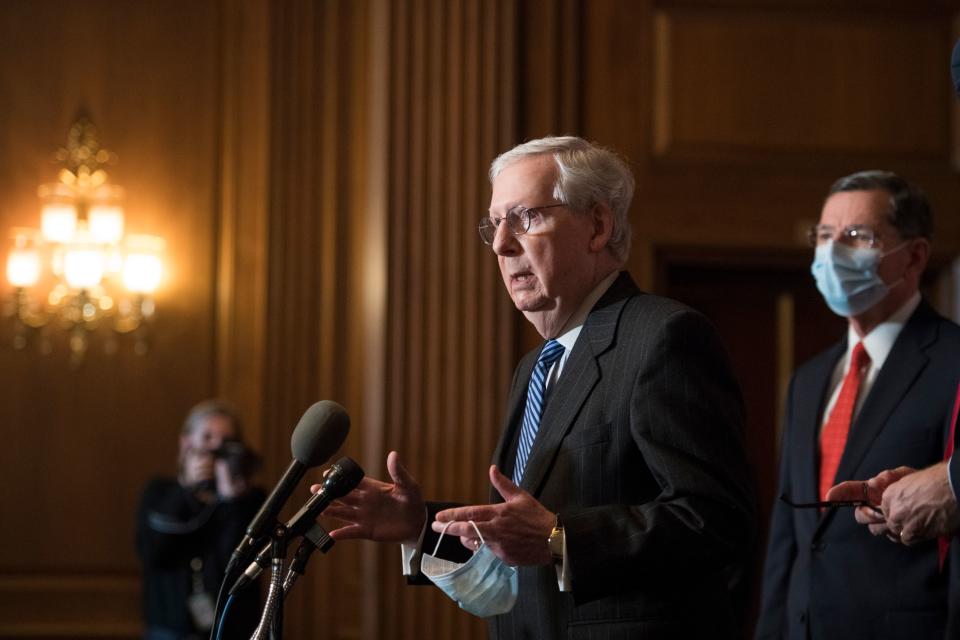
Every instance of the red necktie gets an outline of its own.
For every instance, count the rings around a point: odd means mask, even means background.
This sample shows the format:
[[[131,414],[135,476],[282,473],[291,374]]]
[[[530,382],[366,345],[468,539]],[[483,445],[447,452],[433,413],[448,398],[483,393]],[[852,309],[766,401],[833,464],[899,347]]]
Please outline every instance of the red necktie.
[[[857,396],[866,366],[870,364],[870,357],[859,341],[852,352],[848,369],[841,386],[839,394],[821,434],[820,441],[820,463],[819,494],[821,500],[825,500],[825,496],[829,488],[833,486],[838,467],[845,447],[856,403]]]
[[[948,439],[945,447],[944,460],[948,462],[953,455],[955,443],[955,431],[957,427],[957,419],[960,412],[960,387],[959,385],[949,428]],[[938,540],[939,564],[941,571],[950,545],[950,537],[940,537]]]

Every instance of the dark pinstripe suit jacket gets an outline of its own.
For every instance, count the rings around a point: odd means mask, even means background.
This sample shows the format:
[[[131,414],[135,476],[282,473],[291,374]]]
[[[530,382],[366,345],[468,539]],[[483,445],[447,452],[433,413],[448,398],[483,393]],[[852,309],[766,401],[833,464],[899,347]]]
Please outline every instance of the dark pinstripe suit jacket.
[[[779,502],[774,507],[764,575],[763,602],[756,638],[802,640],[809,637],[828,640],[942,638],[947,617],[947,575],[939,571],[935,540],[908,548],[871,535],[865,526],[857,524],[850,510],[795,510]],[[923,301],[903,328],[852,425],[835,481],[867,478],[900,465],[922,468],[942,460],[950,413],[960,374],[960,327],[937,314]],[[780,474],[780,491],[799,501],[816,501],[818,489],[818,435],[832,370],[847,348],[845,340],[796,370],[788,392]]]
[[[713,329],[704,317],[679,303],[640,292],[627,273],[622,273],[590,313],[559,379],[552,388],[521,486],[548,508],[559,513],[565,528],[573,592],[560,593],[553,566],[520,568],[520,594],[513,611],[490,620],[490,636],[500,640],[731,637],[737,625],[732,599],[755,536],[754,501],[741,441],[742,401],[726,357]],[[515,372],[504,429],[493,460],[509,478],[529,380],[539,349],[526,355]]]

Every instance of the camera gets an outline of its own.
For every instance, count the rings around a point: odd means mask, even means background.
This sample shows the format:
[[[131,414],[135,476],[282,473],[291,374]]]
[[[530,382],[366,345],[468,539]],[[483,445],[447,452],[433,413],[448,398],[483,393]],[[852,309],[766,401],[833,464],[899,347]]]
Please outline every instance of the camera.
[[[220,447],[210,452],[216,460],[224,460],[232,476],[249,478],[260,469],[261,459],[259,455],[246,447],[242,442],[234,440],[222,442]]]

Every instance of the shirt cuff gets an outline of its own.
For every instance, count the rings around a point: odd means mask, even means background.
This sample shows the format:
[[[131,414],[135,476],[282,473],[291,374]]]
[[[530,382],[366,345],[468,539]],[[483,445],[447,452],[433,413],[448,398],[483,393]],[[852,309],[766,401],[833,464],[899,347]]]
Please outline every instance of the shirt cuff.
[[[401,556],[403,575],[407,577],[418,576],[420,572],[420,564],[424,539],[427,531],[430,526],[429,510],[425,510],[425,515],[424,524],[416,544],[401,543]]]
[[[413,568],[414,562],[417,555],[418,546],[401,543],[401,550],[402,572],[404,576],[411,576],[415,575],[419,572]]]

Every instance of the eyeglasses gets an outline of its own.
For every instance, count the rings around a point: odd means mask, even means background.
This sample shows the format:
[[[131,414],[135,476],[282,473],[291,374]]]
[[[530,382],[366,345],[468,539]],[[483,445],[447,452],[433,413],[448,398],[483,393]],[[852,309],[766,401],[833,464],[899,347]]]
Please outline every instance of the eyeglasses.
[[[492,245],[501,222],[506,222],[508,231],[514,236],[521,236],[528,232],[534,218],[543,210],[558,207],[566,206],[566,202],[534,207],[524,207],[520,206],[512,208],[504,217],[497,217],[487,216],[480,219],[478,227],[479,234],[483,242],[488,245]]]
[[[779,499],[788,505],[793,508],[817,508],[821,509],[837,507],[867,507],[876,513],[881,514],[883,513],[880,508],[866,500],[823,501],[798,503],[793,501],[784,494],[780,494]]]
[[[833,225],[816,224],[809,229],[807,235],[810,246],[816,247],[824,244],[831,240],[856,248],[875,248],[880,243],[877,234],[873,228],[865,225],[850,225],[838,231]]]

